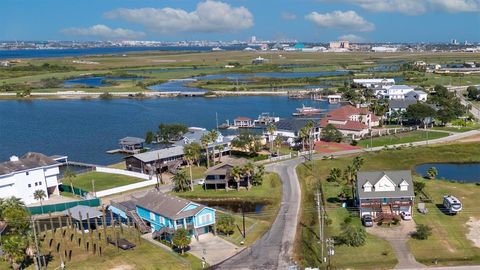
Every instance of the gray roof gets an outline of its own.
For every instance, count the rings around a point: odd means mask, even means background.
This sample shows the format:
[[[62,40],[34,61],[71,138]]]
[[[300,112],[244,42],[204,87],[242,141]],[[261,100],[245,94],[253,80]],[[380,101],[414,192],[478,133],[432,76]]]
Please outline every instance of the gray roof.
[[[154,189],[140,194],[132,195],[132,202],[136,205],[150,211],[171,219],[174,220],[196,215],[197,213],[206,208],[206,206],[196,203],[199,206],[194,209],[182,212],[180,211],[193,202],[174,196],[169,195]]]
[[[389,108],[394,109],[405,109],[409,106],[417,103],[417,100],[412,98],[410,99],[396,99],[388,100]]]
[[[144,143],[146,141],[142,138],[134,137],[126,137],[119,140],[120,144],[131,145]]]
[[[182,146],[175,146],[166,148],[163,149],[155,150],[143,153],[133,155],[133,158],[134,157],[140,160],[145,163],[147,163],[161,159],[165,159],[174,157],[183,156],[184,154],[184,147]]]
[[[24,155],[17,160],[19,161],[7,161],[0,164],[0,175],[3,175],[21,171],[24,171],[36,168],[45,167],[45,166],[62,165],[58,162],[49,157],[48,157],[43,154],[34,152],[29,152]]]
[[[226,175],[229,173],[230,169],[236,166],[241,166],[245,165],[248,161],[247,159],[243,158],[232,158],[224,157],[223,161],[221,163],[209,168],[204,174],[207,175]]]
[[[185,145],[185,143],[184,139],[186,139],[191,142],[195,142],[199,144],[201,144],[201,140],[202,136],[207,134],[208,136],[209,131],[204,129],[193,129],[191,128],[185,135],[184,133],[184,138],[174,143],[174,145]],[[223,137],[223,141],[221,142],[214,142],[209,144],[209,147],[214,147],[217,145],[225,144],[230,143],[231,139],[227,137]],[[219,133],[220,137],[221,133]]]
[[[297,132],[301,129],[306,126],[308,122],[313,122],[315,126],[315,127],[319,127],[319,125],[318,121],[314,121],[309,119],[303,119],[289,118],[287,119],[283,119],[275,123],[277,130],[283,130],[288,131]]]
[[[71,217],[74,219],[81,221],[82,220],[86,220],[87,218],[87,213],[89,217],[90,218],[94,218],[101,217],[103,213],[99,211],[94,208],[87,206],[82,205],[78,205],[76,206],[68,209],[64,211],[63,212],[63,213],[68,215],[69,211],[71,213]],[[80,219],[80,215],[81,213],[81,217]]]
[[[407,85],[394,85],[390,87],[389,90],[391,89],[398,90],[402,90],[413,89],[415,88]]]
[[[381,171],[359,172],[357,173],[357,177],[356,186],[359,199],[378,198],[393,198],[410,197],[414,197],[414,190],[412,176],[410,170],[400,170],[396,171]],[[372,188],[372,192],[365,192],[363,186],[367,181],[371,183],[373,187],[385,174],[395,185],[395,191],[376,191]],[[404,181],[409,185],[407,190],[405,191],[400,190],[400,184]]]

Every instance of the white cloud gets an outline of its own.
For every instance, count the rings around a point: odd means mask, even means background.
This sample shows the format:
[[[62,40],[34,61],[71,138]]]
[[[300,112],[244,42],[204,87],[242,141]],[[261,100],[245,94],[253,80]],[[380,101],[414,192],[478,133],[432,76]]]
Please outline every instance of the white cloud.
[[[132,39],[144,37],[145,33],[122,28],[117,28],[113,29],[105,25],[99,24],[86,28],[71,28],[63,29],[61,32],[68,35],[81,36],[87,36],[104,38],[119,39]]]
[[[480,11],[480,0],[319,0],[323,2],[337,2],[339,1],[347,3],[355,4],[368,11],[375,12],[396,12],[411,15],[418,15],[423,14],[429,11],[441,11],[453,13],[464,12],[476,12]]]
[[[316,12],[313,12],[305,16],[306,19],[314,23],[319,27],[332,28],[342,29],[357,32],[366,32],[375,30],[375,26],[373,23],[369,22],[359,15],[354,11],[344,11],[346,12],[338,11],[334,11],[330,13],[321,14]]]
[[[254,25],[252,13],[244,7],[233,7],[226,3],[216,1],[209,0],[198,3],[196,10],[189,12],[185,10],[172,8],[168,7],[159,9],[157,8],[148,8],[128,9],[122,8],[107,12],[105,16],[110,19],[121,19],[133,23],[141,24],[149,31],[162,34],[169,34],[179,32],[223,33],[241,30],[249,28]]]
[[[287,12],[282,12],[281,14],[281,18],[284,20],[290,21],[293,20],[294,20],[298,17],[295,14]]]
[[[355,43],[361,43],[366,41],[363,37],[353,34],[345,34],[347,35],[343,35],[339,37],[338,36],[338,40],[346,40]]]

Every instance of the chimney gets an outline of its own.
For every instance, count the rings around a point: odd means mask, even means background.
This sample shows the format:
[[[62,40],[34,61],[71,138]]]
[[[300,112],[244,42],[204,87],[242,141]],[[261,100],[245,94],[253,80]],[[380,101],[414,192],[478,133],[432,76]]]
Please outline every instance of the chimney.
[[[14,155],[10,157],[10,161],[19,161],[19,158],[16,156]]]

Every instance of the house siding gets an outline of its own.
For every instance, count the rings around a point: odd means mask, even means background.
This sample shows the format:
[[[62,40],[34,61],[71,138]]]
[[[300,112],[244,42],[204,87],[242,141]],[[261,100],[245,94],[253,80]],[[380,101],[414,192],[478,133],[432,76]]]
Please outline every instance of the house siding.
[[[194,221],[195,228],[198,228],[206,226],[213,225],[215,222],[215,210],[211,208],[204,208],[203,210],[196,214]],[[202,216],[210,215],[210,218],[207,222],[204,218],[203,220]]]
[[[159,230],[164,227],[175,228],[174,223],[172,220],[156,213],[150,211],[141,207],[137,206],[137,212],[140,217],[151,224],[151,228],[154,230]],[[151,214],[151,213],[153,213],[153,220]]]

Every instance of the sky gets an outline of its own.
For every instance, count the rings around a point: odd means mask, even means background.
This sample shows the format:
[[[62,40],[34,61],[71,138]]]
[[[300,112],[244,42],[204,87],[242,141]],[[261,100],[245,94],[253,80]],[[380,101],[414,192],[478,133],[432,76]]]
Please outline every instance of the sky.
[[[453,39],[472,42],[480,40],[480,0],[81,0],[0,0],[0,40],[149,40],[168,41],[191,40],[247,40],[252,36],[265,40],[294,39],[307,42],[326,42],[334,40],[349,40],[353,42],[447,42]]]

